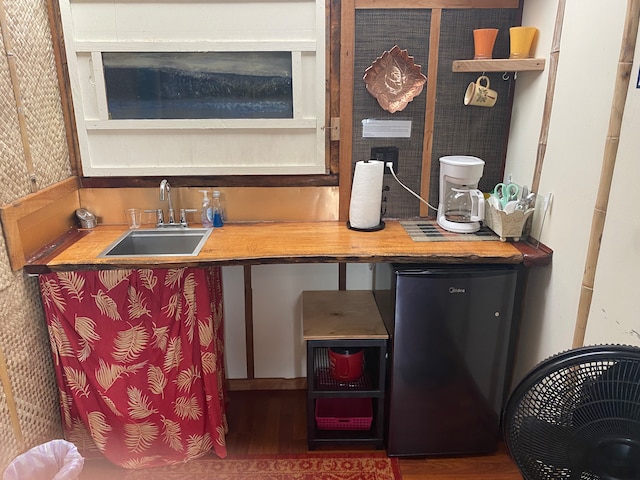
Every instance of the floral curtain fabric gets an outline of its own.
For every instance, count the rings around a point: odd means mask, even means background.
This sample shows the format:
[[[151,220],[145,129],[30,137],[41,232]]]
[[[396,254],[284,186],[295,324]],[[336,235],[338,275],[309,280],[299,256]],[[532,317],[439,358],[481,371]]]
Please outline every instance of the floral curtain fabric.
[[[172,464],[186,461],[212,450],[220,457],[226,457],[225,435],[227,431],[225,410],[222,290],[220,267],[204,268],[118,270],[59,272],[40,275],[39,282],[50,336],[60,395],[62,418],[67,439],[75,444],[86,458],[99,452],[116,464],[126,468],[139,468]]]

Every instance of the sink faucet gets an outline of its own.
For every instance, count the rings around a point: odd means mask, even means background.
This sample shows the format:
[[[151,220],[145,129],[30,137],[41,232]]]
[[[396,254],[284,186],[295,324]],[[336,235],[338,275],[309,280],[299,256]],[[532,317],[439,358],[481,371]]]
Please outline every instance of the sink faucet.
[[[179,222],[175,222],[175,215],[171,195],[171,187],[169,183],[166,179],[163,179],[160,184],[160,201],[165,201],[165,196],[168,201],[168,222],[164,222],[163,208],[147,210],[144,212],[151,213],[155,213],[157,217],[156,228],[168,227],[181,227],[188,228],[187,214],[197,212],[197,209],[180,208],[180,217]]]
[[[169,182],[165,179],[163,179],[160,184],[160,201],[165,201],[165,193],[168,200],[168,224],[170,225],[175,224],[175,219],[173,206],[171,196],[171,188]]]

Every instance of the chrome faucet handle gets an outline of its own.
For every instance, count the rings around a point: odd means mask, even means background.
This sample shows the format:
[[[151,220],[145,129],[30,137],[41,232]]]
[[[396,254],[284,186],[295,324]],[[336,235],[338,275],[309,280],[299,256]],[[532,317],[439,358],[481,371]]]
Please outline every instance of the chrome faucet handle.
[[[172,225],[176,223],[175,220],[174,210],[171,206],[168,210],[168,224]]]
[[[155,213],[156,215],[156,226],[159,227],[163,225],[164,223],[163,212],[164,211],[160,208],[156,209],[148,209],[143,211],[146,213]]]
[[[187,209],[181,208],[180,211],[180,223],[183,227],[187,227],[188,226],[187,215],[189,213],[194,213],[198,211],[197,209]]]

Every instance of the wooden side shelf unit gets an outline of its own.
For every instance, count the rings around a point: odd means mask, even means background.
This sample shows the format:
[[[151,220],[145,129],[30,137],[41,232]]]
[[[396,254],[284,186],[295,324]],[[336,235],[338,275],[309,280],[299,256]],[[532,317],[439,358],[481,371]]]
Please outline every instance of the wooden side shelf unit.
[[[503,59],[469,60],[453,60],[452,72],[505,72],[528,71],[543,71],[545,67],[545,58],[528,58],[526,59]]]
[[[303,291],[303,336],[307,343],[307,429],[308,449],[312,450],[320,445],[335,443],[371,444],[378,448],[383,448],[387,344],[388,335],[377,308],[372,292],[368,291],[353,290],[349,291]],[[331,429],[319,428],[316,419],[316,404],[319,399],[370,399],[372,408],[371,425],[369,429]],[[339,382],[330,375],[328,353],[330,347],[362,347],[364,351],[364,374],[359,378],[351,382]]]

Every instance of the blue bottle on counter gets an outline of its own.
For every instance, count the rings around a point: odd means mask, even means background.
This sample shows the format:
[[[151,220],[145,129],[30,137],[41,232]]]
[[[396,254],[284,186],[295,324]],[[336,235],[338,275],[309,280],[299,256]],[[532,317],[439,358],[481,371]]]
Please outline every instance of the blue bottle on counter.
[[[212,221],[213,219],[213,227],[216,228],[223,227],[224,223],[223,207],[221,198],[220,197],[220,191],[214,189],[213,194],[213,198],[211,206],[213,216]]]

